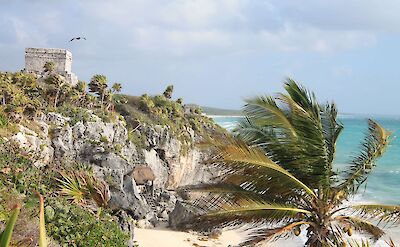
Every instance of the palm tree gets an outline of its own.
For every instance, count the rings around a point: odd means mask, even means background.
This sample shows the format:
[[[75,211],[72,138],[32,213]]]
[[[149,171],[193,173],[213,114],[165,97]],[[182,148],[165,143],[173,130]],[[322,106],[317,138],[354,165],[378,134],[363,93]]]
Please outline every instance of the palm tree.
[[[114,83],[112,87],[112,89],[114,93],[118,93],[121,92],[122,88],[122,84],[120,83]]]
[[[174,87],[172,86],[174,85],[168,85],[163,94],[165,98],[170,99],[171,99]]]
[[[101,107],[103,107],[104,99],[107,93],[107,84],[108,82],[106,76],[102,75],[94,75],[91,80],[89,84],[89,89],[91,93],[93,93],[97,94],[100,99],[101,105]]]
[[[283,236],[298,235],[305,229],[307,238],[305,245],[310,247],[343,246],[353,243],[350,237],[353,231],[358,231],[369,236],[375,241],[385,234],[376,221],[387,222],[393,221],[393,214],[398,208],[392,206],[374,205],[349,205],[348,201],[355,195],[375,166],[375,162],[383,153],[389,142],[390,133],[373,120],[368,121],[368,132],[363,142],[359,155],[351,160],[346,170],[337,172],[333,166],[336,150],[336,142],[344,126],[337,119],[337,110],[333,103],[321,104],[317,103],[315,95],[301,87],[289,78],[285,85],[287,94],[280,94],[275,97],[258,97],[248,100],[244,110],[246,117],[235,130],[236,137],[227,141],[214,141],[215,156],[209,163],[220,169],[221,175],[217,182],[187,187],[189,191],[203,192],[207,193],[193,202],[201,212],[194,222],[202,229],[212,227],[249,225],[254,227],[243,246],[274,240]]]
[[[73,91],[73,95],[70,95],[74,98],[76,98],[77,104],[78,105],[82,105],[84,102],[86,97],[87,91],[87,86],[86,82],[82,81],[80,81],[74,86]]]
[[[50,88],[49,88],[51,92],[54,92],[54,106],[56,109],[60,96],[66,88],[66,83],[67,83],[64,77],[60,75],[56,74],[51,74],[50,76],[46,78],[46,82],[50,85]]]

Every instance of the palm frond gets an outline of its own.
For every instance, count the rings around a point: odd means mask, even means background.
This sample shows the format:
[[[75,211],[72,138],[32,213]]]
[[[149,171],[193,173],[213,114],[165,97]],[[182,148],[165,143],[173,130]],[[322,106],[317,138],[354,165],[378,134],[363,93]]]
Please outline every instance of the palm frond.
[[[369,241],[367,240],[361,240],[361,242],[355,241],[349,241],[349,246],[352,247],[370,247],[371,245]]]
[[[245,241],[240,244],[240,246],[254,246],[257,244],[264,242],[272,241],[283,238],[288,237],[295,235],[294,231],[298,231],[298,234],[300,234],[300,227],[304,225],[311,224],[313,224],[310,222],[302,221],[298,221],[296,222],[292,222],[281,227],[269,228],[264,228],[264,227],[253,230],[246,239]]]
[[[263,201],[259,201],[251,199],[245,199],[237,200],[234,202],[225,201],[220,197],[221,200],[217,203],[213,201],[213,208],[205,213],[201,215],[191,223],[201,228],[208,228],[213,226],[226,227],[231,227],[242,226],[246,224],[259,224],[265,222],[276,224],[281,223],[285,223],[293,221],[297,217],[299,213],[309,215],[312,213],[307,210],[299,208],[290,207],[290,205],[271,204]],[[215,200],[219,200],[217,196]]]
[[[251,116],[251,118],[255,120],[255,124],[260,127],[264,126],[278,128],[282,129],[287,134],[290,136],[296,137],[296,130],[290,121],[288,117],[288,113],[279,107],[275,99],[269,96],[262,96],[246,100],[246,104],[244,108],[244,112],[246,116]]]
[[[375,166],[378,158],[382,156],[382,155],[389,143],[390,132],[386,131],[383,127],[373,120],[369,119],[368,122],[368,132],[362,144],[362,148],[360,154],[352,160],[349,169],[345,171],[344,178],[343,182],[338,187],[343,190],[347,193],[356,193],[359,188],[366,180],[368,176]]]
[[[299,106],[306,111],[306,112],[311,113],[314,118],[319,119],[320,109],[319,105],[316,101],[316,97],[315,97],[314,93],[313,93],[298,85],[293,79],[289,78],[286,81],[285,85],[285,89],[289,95],[292,100]]]
[[[245,175],[249,176],[246,179],[247,185],[258,186],[262,189],[267,190],[270,186],[274,185],[278,191],[286,191],[285,194],[295,189],[300,190],[311,196],[316,197],[312,189],[311,189],[290,173],[267,157],[263,151],[256,147],[250,147],[238,140],[232,140],[228,143],[216,143],[215,146],[218,154],[212,161],[215,165],[227,174]]]
[[[379,222],[384,222],[388,224],[395,224],[399,223],[400,217],[400,206],[394,205],[388,205],[370,204],[367,204],[363,205],[358,205],[352,206],[352,209],[357,213],[364,217],[375,220],[379,220]]]
[[[332,174],[332,162],[334,158],[336,141],[342,128],[341,124],[336,121],[337,111],[334,104],[319,105],[316,101],[314,94],[299,86],[295,81],[288,79],[285,85],[285,88],[288,94],[280,94],[275,98],[266,96],[258,97],[248,100],[244,108],[246,118],[241,121],[234,133],[240,138],[251,145],[257,146],[263,149],[272,160],[293,174],[304,183],[311,188],[318,188],[322,186],[326,187],[330,185]]]
[[[328,154],[328,163],[331,165],[335,157],[336,147],[336,143],[338,138],[340,134],[343,129],[343,125],[337,120],[337,111],[336,106],[333,102],[330,104],[326,104],[323,109],[323,107],[321,107],[321,120],[323,128],[323,132],[325,139],[326,145],[329,147],[327,148]],[[331,171],[332,167],[330,167]]]
[[[87,198],[88,193],[87,186],[87,182],[85,178],[79,174],[73,173],[70,174],[65,172],[60,172],[60,174],[62,178],[57,180],[60,184],[59,183],[60,190],[60,194],[66,196],[67,198],[68,199],[73,201],[77,203],[84,203]]]
[[[367,234],[372,237],[375,241],[382,237],[384,235],[384,231],[380,228],[372,223],[364,219],[359,218],[354,216],[340,216],[335,218],[337,220],[343,224],[353,228],[357,231],[362,233]]]
[[[65,196],[69,199],[77,203],[85,203],[87,199],[93,199],[99,207],[105,207],[110,199],[110,192],[109,187],[107,183],[84,171],[73,171],[71,172],[60,172],[61,179],[57,179],[59,182],[60,194]]]

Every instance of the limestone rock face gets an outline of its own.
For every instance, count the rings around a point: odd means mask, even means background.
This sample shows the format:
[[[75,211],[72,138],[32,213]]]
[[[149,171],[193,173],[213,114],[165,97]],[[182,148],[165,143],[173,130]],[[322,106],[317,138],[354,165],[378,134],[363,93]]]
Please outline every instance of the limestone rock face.
[[[24,150],[29,153],[32,159],[35,160],[34,165],[38,167],[44,166],[48,164],[53,160],[54,156],[54,149],[51,145],[51,141],[47,138],[46,139],[48,128],[47,124],[42,122],[38,122],[41,127],[42,133],[37,133],[21,125],[17,125],[20,131],[18,133],[11,137],[11,142]]]
[[[198,148],[191,146],[187,149],[183,150],[183,144],[175,136],[171,135],[168,127],[155,126],[145,129],[148,144],[152,149],[144,151],[145,161],[153,170],[157,177],[155,183],[168,189],[173,190],[183,185],[194,184],[209,181],[216,173],[201,163],[210,155],[207,153],[198,149]],[[192,129],[187,129],[188,133],[192,138],[191,142],[194,143],[195,136]]]
[[[50,113],[34,122],[35,128],[19,126],[19,132],[12,137],[11,141],[31,154],[36,166],[44,166],[54,161],[60,164],[77,163],[91,164],[95,175],[107,182],[110,188],[111,196],[109,204],[113,209],[123,210],[146,226],[151,226],[169,219],[171,224],[175,224],[173,218],[180,217],[181,206],[175,206],[177,199],[176,195],[171,191],[183,185],[193,184],[208,181],[216,174],[203,165],[202,161],[210,155],[196,148],[190,143],[194,143],[196,138],[194,131],[188,127],[186,135],[192,139],[187,143],[174,136],[168,126],[143,126],[137,130],[141,136],[145,138],[145,148],[138,149],[128,137],[128,131],[123,120],[116,119],[109,123],[104,122],[97,116],[88,111],[89,117],[84,121],[74,121],[57,113]],[[155,175],[153,198],[144,197],[139,193],[139,189],[132,175],[134,168],[139,165],[148,165],[153,171]]]

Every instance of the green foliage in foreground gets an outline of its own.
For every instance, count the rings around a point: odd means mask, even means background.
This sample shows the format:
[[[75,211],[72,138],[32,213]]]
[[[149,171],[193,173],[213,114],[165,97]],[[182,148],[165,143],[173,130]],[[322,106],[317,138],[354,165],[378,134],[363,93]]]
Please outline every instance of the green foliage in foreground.
[[[17,220],[18,216],[20,212],[21,207],[20,205],[16,205],[13,209],[9,220],[8,220],[5,228],[3,232],[1,233],[0,238],[0,246],[3,247],[8,247],[10,244],[11,239],[14,227]]]
[[[31,191],[39,191],[43,194],[47,195],[45,199],[45,208],[46,228],[48,237],[56,241],[64,246],[125,246],[129,237],[121,229],[116,219],[103,209],[101,216],[97,214],[87,207],[81,206],[66,200],[60,196],[59,188],[60,182],[55,178],[59,177],[59,168],[55,166],[44,168],[35,168],[29,158],[19,150],[9,144],[0,143],[0,222],[6,222],[11,215],[8,209],[15,204],[19,204],[23,205],[21,213],[17,221],[12,241],[16,241],[20,245],[23,243],[28,246],[39,242],[37,227],[33,222],[39,222],[37,206],[37,198]],[[103,206],[103,198],[93,191],[94,200]],[[78,166],[71,169],[78,170]],[[88,188],[94,188],[92,185]]]
[[[17,205],[14,205],[9,219],[8,220],[4,230],[1,234],[0,237],[0,247],[7,247],[10,245],[13,232],[15,226],[19,215],[21,210],[21,205],[19,204],[15,204]],[[37,194],[39,198],[39,232],[39,237],[38,241],[39,243],[39,247],[47,247],[47,241],[45,224],[44,213],[44,200],[42,196],[38,193]]]
[[[126,233],[122,232],[117,222],[116,222],[109,216],[102,216],[101,218],[97,218],[94,214],[82,209],[82,207],[73,203],[72,204],[59,198],[53,198],[48,201],[48,205],[46,208],[46,218],[48,233],[53,239],[62,244],[62,246],[86,246],[90,247],[105,246],[116,247],[125,246],[129,238]]]
[[[254,224],[253,232],[242,245],[251,246],[257,243],[276,240],[282,237],[297,236],[305,229],[307,238],[305,245],[311,247],[333,247],[353,244],[352,236],[353,232],[358,232],[374,241],[379,239],[385,234],[381,224],[396,222],[400,214],[400,207],[380,205],[349,205],[348,200],[356,194],[376,165],[376,160],[381,157],[389,143],[391,134],[373,120],[368,120],[369,127],[359,153],[343,171],[335,171],[333,167],[337,140],[343,128],[342,124],[337,119],[337,111],[334,104],[319,104],[313,94],[300,86],[290,79],[285,85],[286,94],[280,94],[276,97],[258,97],[248,100],[244,110],[246,117],[235,131],[237,138],[227,142],[214,142],[216,154],[211,163],[222,170],[221,182],[191,187],[192,191],[205,192],[205,196],[195,202],[202,214],[194,224],[202,229],[214,226],[230,226],[237,227],[246,224]]]

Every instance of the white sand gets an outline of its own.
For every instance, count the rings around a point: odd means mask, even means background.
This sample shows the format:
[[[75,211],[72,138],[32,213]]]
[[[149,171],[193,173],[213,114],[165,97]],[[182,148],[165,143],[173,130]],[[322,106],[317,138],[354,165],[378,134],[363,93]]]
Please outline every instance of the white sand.
[[[140,247],[228,247],[229,245],[233,246],[238,245],[245,235],[243,232],[233,231],[226,231],[217,239],[208,239],[194,233],[175,231],[168,229],[145,229],[135,228],[135,237]],[[270,247],[299,247],[303,246],[304,236],[296,238],[282,240],[272,243],[264,245]],[[400,237],[399,230],[395,229],[388,232],[394,240],[396,244],[400,243]],[[379,247],[387,247],[384,241],[380,241],[374,246]]]
[[[227,231],[223,232],[221,236],[217,239],[208,239],[205,237],[198,235],[194,233],[175,231],[168,229],[145,229],[135,228],[135,234],[136,240],[140,247],[226,247],[230,245],[233,247],[240,243],[244,236],[243,232],[233,231]],[[292,239],[288,240],[279,241],[279,243],[272,243],[265,246],[284,247],[291,247],[302,246],[301,242],[296,241]]]

